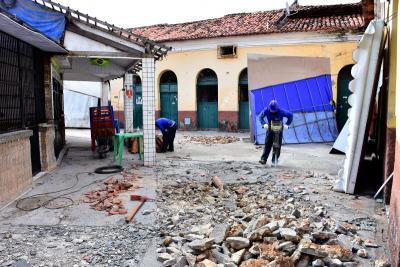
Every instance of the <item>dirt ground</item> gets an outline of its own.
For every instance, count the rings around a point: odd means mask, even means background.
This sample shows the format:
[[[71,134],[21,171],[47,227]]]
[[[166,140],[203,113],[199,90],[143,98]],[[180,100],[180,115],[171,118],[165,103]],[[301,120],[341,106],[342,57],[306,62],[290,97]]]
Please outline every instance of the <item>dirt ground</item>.
[[[210,191],[212,198],[203,192],[208,192],[212,177],[218,176],[228,188],[228,194],[242,187],[255,193],[247,195],[253,199],[265,195],[269,211],[285,213],[293,212],[284,206],[274,206],[275,199],[288,201],[303,214],[308,214],[309,210],[323,209],[324,218],[350,223],[357,227],[357,236],[376,243],[378,247],[367,247],[368,258],[354,258],[363,266],[375,266],[375,259],[386,258],[386,237],[387,221],[384,206],[367,196],[353,196],[332,191],[332,186],[344,156],[329,154],[330,144],[288,145],[283,147],[279,167],[273,168],[257,164],[263,148],[251,144],[246,133],[231,134],[216,132],[184,132],[177,135],[175,152],[157,155],[157,165],[153,168],[142,167],[137,155],[133,155],[125,151],[123,160],[124,174],[111,175],[121,180],[127,173],[133,177],[133,187],[119,196],[126,209],[131,210],[137,203],[128,199],[131,193],[149,196],[154,200],[146,202],[132,223],[126,224],[123,215],[108,216],[105,211],[96,211],[82,200],[84,193],[99,189],[110,175],[92,174],[95,168],[113,163],[111,152],[105,160],[90,152],[89,134],[88,130],[67,130],[68,149],[58,168],[36,180],[32,189],[23,197],[44,194],[13,203],[0,211],[0,266],[163,266],[159,259],[160,245],[166,236],[180,236],[182,232],[194,225],[215,224],[225,222],[231,223],[238,212],[235,202],[229,196],[219,199],[218,192]],[[191,136],[222,136],[238,136],[239,142],[208,145],[189,141]],[[62,194],[64,198],[59,198],[42,208],[39,204]],[[248,213],[260,215],[256,208]],[[44,193],[70,188],[62,192]],[[215,210],[220,201],[224,205]],[[195,189],[204,187],[204,191]]]

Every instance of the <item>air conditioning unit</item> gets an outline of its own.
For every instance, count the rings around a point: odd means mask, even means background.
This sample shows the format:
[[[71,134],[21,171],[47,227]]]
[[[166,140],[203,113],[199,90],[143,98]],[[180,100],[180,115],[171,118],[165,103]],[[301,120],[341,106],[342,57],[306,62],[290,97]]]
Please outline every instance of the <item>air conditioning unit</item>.
[[[236,58],[237,56],[237,46],[235,45],[224,45],[222,46],[218,46],[218,58],[222,59],[223,58]]]

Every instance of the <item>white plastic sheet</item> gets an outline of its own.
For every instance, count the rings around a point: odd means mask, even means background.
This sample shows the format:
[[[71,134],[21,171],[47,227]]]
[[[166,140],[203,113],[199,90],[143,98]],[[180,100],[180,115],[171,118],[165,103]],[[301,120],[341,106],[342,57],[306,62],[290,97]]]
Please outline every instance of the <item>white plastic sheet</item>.
[[[64,103],[65,125],[66,127],[75,128],[90,128],[90,124],[89,109],[91,107],[97,106],[98,101],[97,97],[90,96],[64,89]]]

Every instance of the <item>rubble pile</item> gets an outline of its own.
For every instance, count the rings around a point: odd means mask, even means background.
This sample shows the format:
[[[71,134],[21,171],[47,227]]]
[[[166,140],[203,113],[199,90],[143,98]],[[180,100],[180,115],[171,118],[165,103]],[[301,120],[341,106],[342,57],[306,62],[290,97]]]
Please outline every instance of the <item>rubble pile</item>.
[[[83,198],[83,202],[87,203],[91,203],[90,207],[98,211],[106,211],[108,215],[127,214],[128,211],[125,208],[122,202],[118,197],[120,193],[137,189],[137,186],[135,186],[136,177],[132,174],[123,174],[123,179],[119,180],[113,176],[105,181],[102,188],[85,193]]]
[[[368,252],[376,247],[373,241],[365,239],[358,234],[358,226],[343,218],[336,220],[329,216],[326,207],[310,200],[310,194],[305,187],[288,188],[274,185],[271,181],[263,182],[225,185],[223,190],[215,188],[209,183],[192,182],[165,186],[160,192],[159,218],[161,223],[162,242],[157,250],[158,260],[165,266],[181,267],[186,266],[195,267],[240,266],[244,267],[279,266],[284,267],[311,266],[315,267],[332,266],[388,266],[386,260],[376,265]]]
[[[237,142],[241,139],[235,136],[184,136],[184,140],[180,142],[185,143],[192,143],[209,145],[222,144],[227,144]]]

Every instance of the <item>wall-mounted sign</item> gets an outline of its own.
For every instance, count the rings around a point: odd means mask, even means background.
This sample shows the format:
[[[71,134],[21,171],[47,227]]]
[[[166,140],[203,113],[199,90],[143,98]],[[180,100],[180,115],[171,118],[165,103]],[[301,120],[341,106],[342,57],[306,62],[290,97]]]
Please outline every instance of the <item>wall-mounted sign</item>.
[[[125,93],[129,100],[133,95],[133,91],[132,88],[129,88],[125,90]]]

